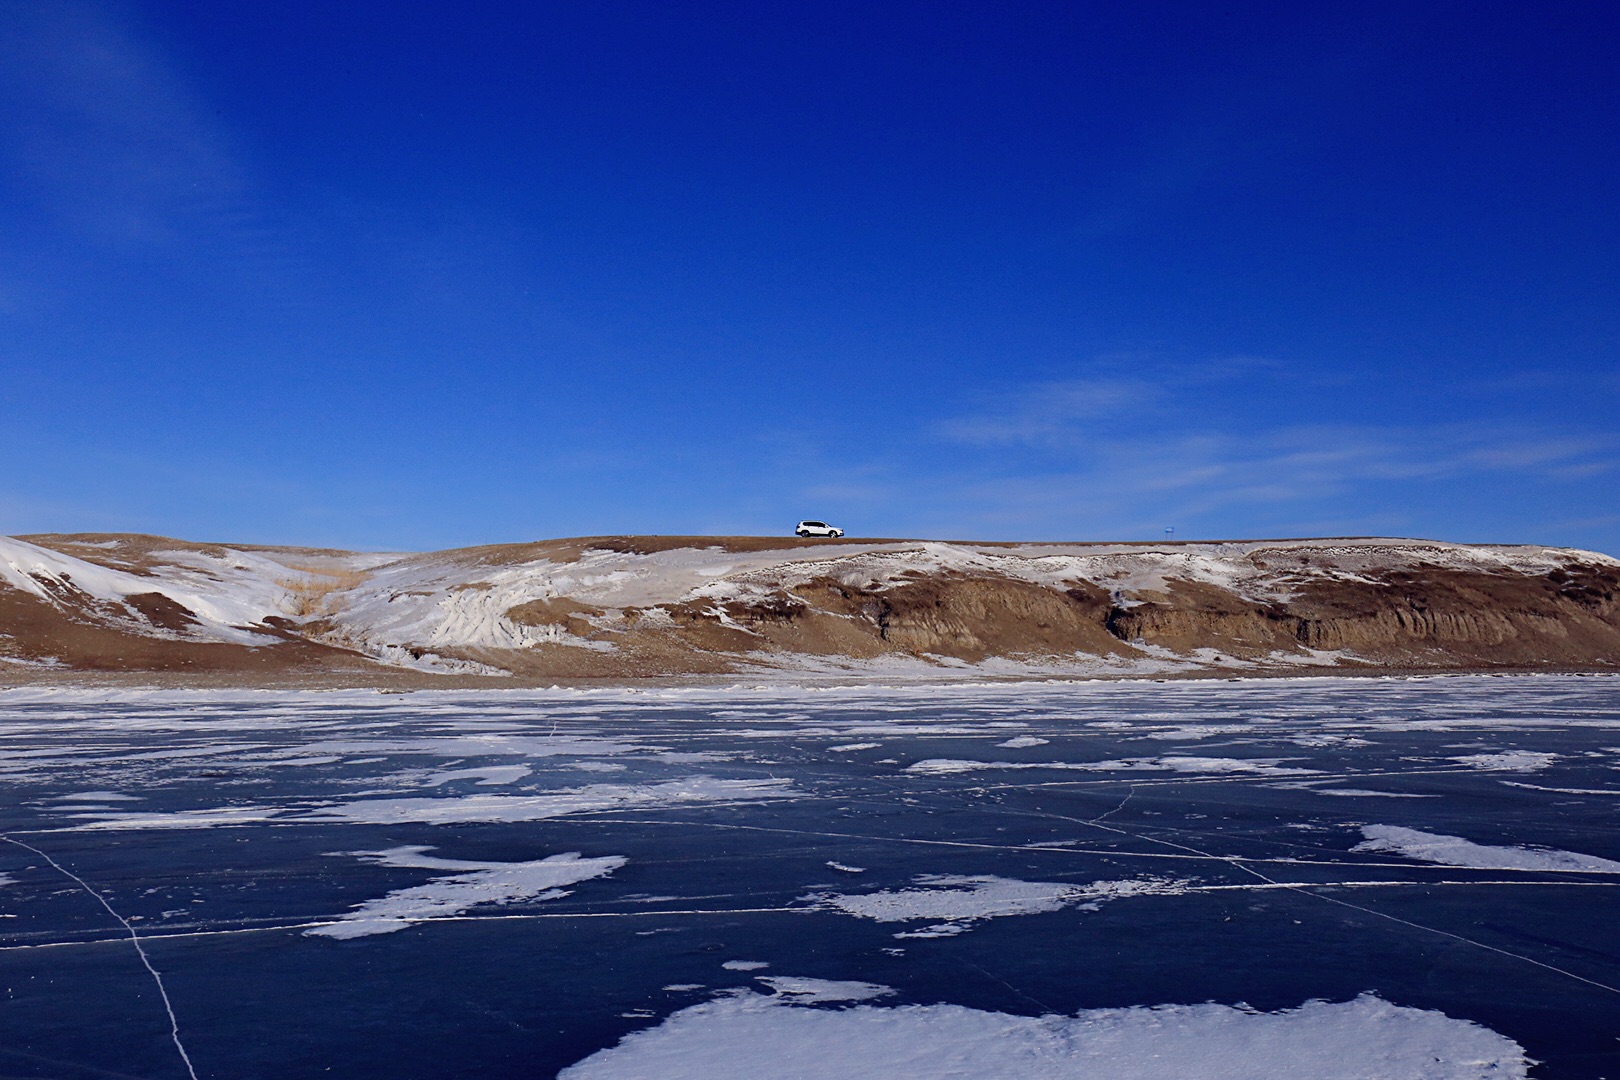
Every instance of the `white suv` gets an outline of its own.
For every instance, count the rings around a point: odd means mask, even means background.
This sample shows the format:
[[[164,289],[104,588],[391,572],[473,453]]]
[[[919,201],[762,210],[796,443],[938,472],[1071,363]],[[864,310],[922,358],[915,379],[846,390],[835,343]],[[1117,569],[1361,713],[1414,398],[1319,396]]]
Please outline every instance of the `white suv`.
[[[838,538],[844,536],[844,530],[833,527],[823,522],[810,520],[798,522],[795,532],[800,538],[816,536],[827,538]]]

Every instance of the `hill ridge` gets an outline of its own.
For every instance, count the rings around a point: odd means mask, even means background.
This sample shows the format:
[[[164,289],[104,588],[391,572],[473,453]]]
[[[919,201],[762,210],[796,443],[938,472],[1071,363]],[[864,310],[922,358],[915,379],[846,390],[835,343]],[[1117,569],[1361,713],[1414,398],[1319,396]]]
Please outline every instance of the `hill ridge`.
[[[1596,552],[1523,544],[1472,544],[1394,537],[1086,542],[618,535],[564,538],[410,553],[196,542],[138,534],[94,533],[0,538],[0,674],[47,671],[226,672],[248,681],[322,672],[362,681],[396,672],[459,677],[624,679],[769,672],[840,677],[1231,674],[1321,670],[1620,670],[1620,561]]]

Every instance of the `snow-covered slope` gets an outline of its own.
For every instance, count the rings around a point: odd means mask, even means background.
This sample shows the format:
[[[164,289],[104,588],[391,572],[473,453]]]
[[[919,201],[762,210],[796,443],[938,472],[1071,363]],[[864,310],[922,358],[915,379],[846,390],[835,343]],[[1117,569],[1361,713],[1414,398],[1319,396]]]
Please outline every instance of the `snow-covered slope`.
[[[185,610],[190,617],[183,631],[146,621],[148,630],[161,636],[187,636],[246,644],[257,644],[257,637],[248,627],[262,625],[267,617],[286,613],[285,590],[276,579],[287,571],[268,560],[237,552],[227,559],[205,560],[180,551],[163,574],[141,574],[98,564],[25,541],[0,537],[0,577],[9,587],[63,609],[121,617],[140,622],[139,608],[131,608],[130,597],[162,596]]]
[[[81,664],[29,633],[52,619],[185,646],[208,641],[270,651],[298,643],[325,651],[303,656],[316,666],[334,657],[448,673],[623,676],[772,667],[835,671],[1138,672],[1359,663],[1408,666],[1605,667],[1620,662],[1620,561],[1596,553],[1532,546],[1476,546],[1412,540],[1344,539],[1166,544],[1029,544],[634,537],[597,538],[395,555],[199,544],[142,536],[52,536],[0,542],[0,657]]]

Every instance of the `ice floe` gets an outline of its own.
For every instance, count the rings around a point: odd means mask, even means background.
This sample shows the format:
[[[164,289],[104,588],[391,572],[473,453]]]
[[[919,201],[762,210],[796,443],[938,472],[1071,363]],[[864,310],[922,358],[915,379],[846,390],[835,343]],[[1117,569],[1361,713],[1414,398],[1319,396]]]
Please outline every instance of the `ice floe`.
[[[481,904],[501,905],[557,899],[570,894],[565,886],[609,874],[628,862],[624,856],[583,857],[578,851],[554,855],[539,860],[518,862],[478,862],[437,858],[422,854],[432,848],[424,846],[404,846],[384,850],[341,853],[390,867],[456,871],[451,874],[362,903],[333,922],[306,930],[305,935],[347,939],[395,932],[424,921],[455,916]]]
[[[1620,874],[1620,862],[1595,856],[1549,848],[1508,845],[1482,845],[1460,837],[1395,826],[1373,824],[1363,826],[1361,830],[1366,840],[1354,846],[1353,851],[1389,852],[1432,863],[1477,869]]]
[[[1311,1001],[1272,1013],[1214,1003],[1086,1010],[1075,1015],[1018,1016],[951,1005],[815,1005],[862,1001],[887,994],[887,988],[871,984],[838,984],[778,977],[767,980],[775,994],[738,991],[681,1011],[560,1072],[559,1080],[751,1080],[763,1077],[824,1080],[882,1076],[883,1080],[936,1080],[943,1077],[1031,1080],[1251,1080],[1256,1077],[1325,1080],[1408,1077],[1426,1080],[1523,1080],[1529,1064],[1519,1044],[1480,1025],[1436,1011],[1397,1006],[1369,993],[1343,1003]]]

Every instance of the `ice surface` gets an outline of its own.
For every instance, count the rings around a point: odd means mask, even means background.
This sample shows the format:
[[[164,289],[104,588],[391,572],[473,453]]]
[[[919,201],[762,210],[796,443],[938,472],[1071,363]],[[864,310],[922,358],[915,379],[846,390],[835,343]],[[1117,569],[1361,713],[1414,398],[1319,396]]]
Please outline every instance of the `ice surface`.
[[[1067,1016],[1017,1016],[950,1005],[805,1007],[816,996],[779,992],[775,995],[741,992],[679,1011],[656,1027],[635,1033],[559,1073],[559,1080],[753,1080],[765,1077],[824,1080],[870,1077],[886,1080],[938,1080],[945,1077],[1003,1080],[1249,1080],[1264,1077],[1298,1080],[1418,1080],[1523,1080],[1529,1065],[1519,1044],[1479,1025],[1434,1011],[1398,1006],[1369,994],[1341,1004],[1310,1000],[1297,1008],[1270,1013],[1217,1004],[1098,1009]]]
[[[570,894],[563,886],[606,875],[628,862],[623,856],[585,858],[576,851],[527,862],[473,862],[424,856],[426,846],[404,846],[374,852],[360,851],[347,853],[385,866],[459,871],[424,884],[394,891],[378,899],[366,901],[333,923],[305,930],[306,935],[348,939],[395,932],[426,920],[456,916],[479,904],[499,905],[555,899]]]
[[[918,1051],[935,1076],[1101,1076],[1074,1010],[1102,1004],[1256,1000],[1269,1007],[1418,985],[1424,996],[1392,999],[1486,1022],[1544,1059],[1548,1077],[1611,1064],[1611,927],[1619,757],[1620,677],[1542,676],[1000,685],[586,688],[412,693],[23,689],[0,692],[0,767],[5,767],[7,835],[31,839],[97,884],[141,933],[174,987],[183,1029],[209,1048],[208,1075],[277,1075],[278,1062],[317,1039],[339,1075],[368,1079],[464,1072],[498,1076],[516,1059],[547,1077],[641,1026],[702,1000],[693,987],[744,984],[784,1026],[847,1022],[834,1041],[879,1040],[850,1076],[886,1076],[884,1054]],[[8,1000],[0,1032],[39,1038],[50,1018],[124,1007],[128,986],[105,978],[117,928],[85,921],[84,899],[14,850],[0,946],[18,969],[49,963],[57,988],[33,987],[41,1012]],[[1011,749],[1010,758],[1053,759],[1077,771],[904,771],[912,761],[978,758],[1031,732],[1052,745]],[[521,862],[572,851],[631,862],[591,881],[511,877]],[[1424,1070],[1347,1055],[1345,1078],[1459,1075],[1455,1057]],[[895,996],[864,999],[787,979],[797,973],[894,985]],[[1250,1076],[1297,1075],[1242,1040],[1224,1045]],[[1450,757],[1548,754],[1544,770],[1486,769]],[[248,1012],[197,1005],[197,987],[256,1003]],[[122,1044],[145,1038],[149,1009],[110,1030]],[[879,742],[891,766],[827,747]],[[1301,1029],[1250,1025],[1241,1008],[1223,1013],[1235,1034]],[[974,1040],[952,1015],[1004,1032],[999,1041]],[[1503,984],[1544,1009],[1500,1009]],[[1473,1075],[1521,1076],[1485,1053]],[[1149,1044],[1131,1042],[1109,1059],[1141,1064]],[[291,987],[257,978],[266,969],[299,972]],[[1346,903],[1401,919],[1345,919]],[[67,1028],[45,1052],[63,1058],[77,1034]],[[773,966],[740,974],[719,967],[730,958]],[[1160,1076],[1201,1076],[1172,1055]],[[1460,960],[1434,970],[1426,941]],[[753,1076],[816,1075],[766,1063]],[[332,757],[341,762],[309,769],[267,766]],[[636,1077],[682,1076],[628,1060]],[[1100,980],[1125,955],[1131,978]],[[1211,731],[1220,742],[1155,742]],[[1142,1009],[1173,1030],[1185,1016]],[[510,787],[477,786],[527,769]],[[233,832],[159,832],[223,824]],[[1360,1027],[1357,1054],[1381,1029]],[[569,972],[565,996],[545,973]]]
[[[1620,874],[1620,862],[1584,854],[1548,848],[1517,846],[1481,845],[1453,835],[1429,833],[1409,828],[1377,824],[1362,826],[1362,833],[1368,838],[1351,849],[1357,851],[1390,852],[1433,863],[1478,869],[1490,869]]]

